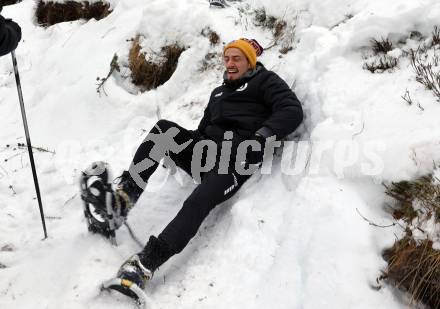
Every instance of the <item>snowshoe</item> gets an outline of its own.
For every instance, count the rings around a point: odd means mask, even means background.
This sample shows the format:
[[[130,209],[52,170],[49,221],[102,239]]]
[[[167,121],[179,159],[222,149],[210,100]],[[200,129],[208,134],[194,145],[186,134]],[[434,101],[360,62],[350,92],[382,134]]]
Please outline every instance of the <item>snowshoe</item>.
[[[98,233],[110,239],[113,244],[116,244],[115,237],[115,231],[124,223],[129,211],[135,204],[143,190],[132,180],[128,171],[124,171],[117,179],[117,185],[115,191],[109,182],[110,174],[108,163],[100,161],[91,164],[82,174],[80,179],[81,197],[84,202],[84,214],[87,220],[88,230],[93,233]]]
[[[116,244],[115,235],[115,230],[120,226],[121,226],[125,219],[121,214],[120,208],[116,205],[113,191],[110,183],[108,182],[110,174],[108,164],[101,161],[92,163],[86,170],[82,172],[80,180],[81,197],[84,202],[84,214],[87,221],[88,230],[93,233],[98,233],[110,239],[113,244]]]
[[[146,296],[144,290],[146,283],[153,277],[153,273],[142,265],[138,255],[136,254],[131,257],[125,262],[121,266],[117,274],[117,277],[109,280],[103,283],[101,287],[102,290],[114,290],[127,296],[133,299],[137,305],[146,305]]]

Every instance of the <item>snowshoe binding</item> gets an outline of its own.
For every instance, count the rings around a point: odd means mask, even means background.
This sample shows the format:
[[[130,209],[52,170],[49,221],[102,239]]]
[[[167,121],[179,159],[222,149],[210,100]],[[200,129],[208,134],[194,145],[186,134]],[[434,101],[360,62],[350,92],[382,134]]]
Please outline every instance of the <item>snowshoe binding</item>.
[[[138,255],[136,254],[123,263],[118,272],[116,278],[111,279],[103,283],[101,287],[102,290],[114,290],[127,296],[134,300],[138,306],[146,306],[147,298],[144,289],[147,282],[151,280],[153,273],[145,267],[142,264]]]

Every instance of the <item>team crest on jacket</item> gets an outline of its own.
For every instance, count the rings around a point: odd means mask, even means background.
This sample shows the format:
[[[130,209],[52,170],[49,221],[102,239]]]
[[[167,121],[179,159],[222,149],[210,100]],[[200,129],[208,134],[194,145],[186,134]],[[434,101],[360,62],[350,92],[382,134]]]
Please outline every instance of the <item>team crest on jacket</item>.
[[[247,90],[248,83],[245,83],[243,86],[239,87],[236,91],[240,92],[245,90],[246,88]]]

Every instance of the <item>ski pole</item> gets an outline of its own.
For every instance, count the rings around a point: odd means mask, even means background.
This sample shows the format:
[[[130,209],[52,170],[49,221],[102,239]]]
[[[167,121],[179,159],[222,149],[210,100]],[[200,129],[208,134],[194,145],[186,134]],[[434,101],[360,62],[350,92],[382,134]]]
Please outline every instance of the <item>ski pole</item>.
[[[34,160],[30,138],[28,126],[26,116],[25,109],[22,92],[17,63],[14,50],[11,53],[15,76],[20,104],[22,117],[26,138],[27,149],[28,149],[31,166],[34,181],[39,207],[44,234],[44,239],[47,239],[47,234],[45,221],[43,207],[42,205],[40,192],[36,170]]]

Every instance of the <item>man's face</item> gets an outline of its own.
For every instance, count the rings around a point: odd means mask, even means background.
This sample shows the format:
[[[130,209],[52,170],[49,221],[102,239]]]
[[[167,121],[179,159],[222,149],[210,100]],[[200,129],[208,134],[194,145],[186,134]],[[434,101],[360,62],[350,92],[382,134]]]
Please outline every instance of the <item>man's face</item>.
[[[239,79],[250,69],[250,65],[245,55],[240,49],[236,48],[228,48],[224,54],[224,62],[227,73],[227,80],[235,80]]]

